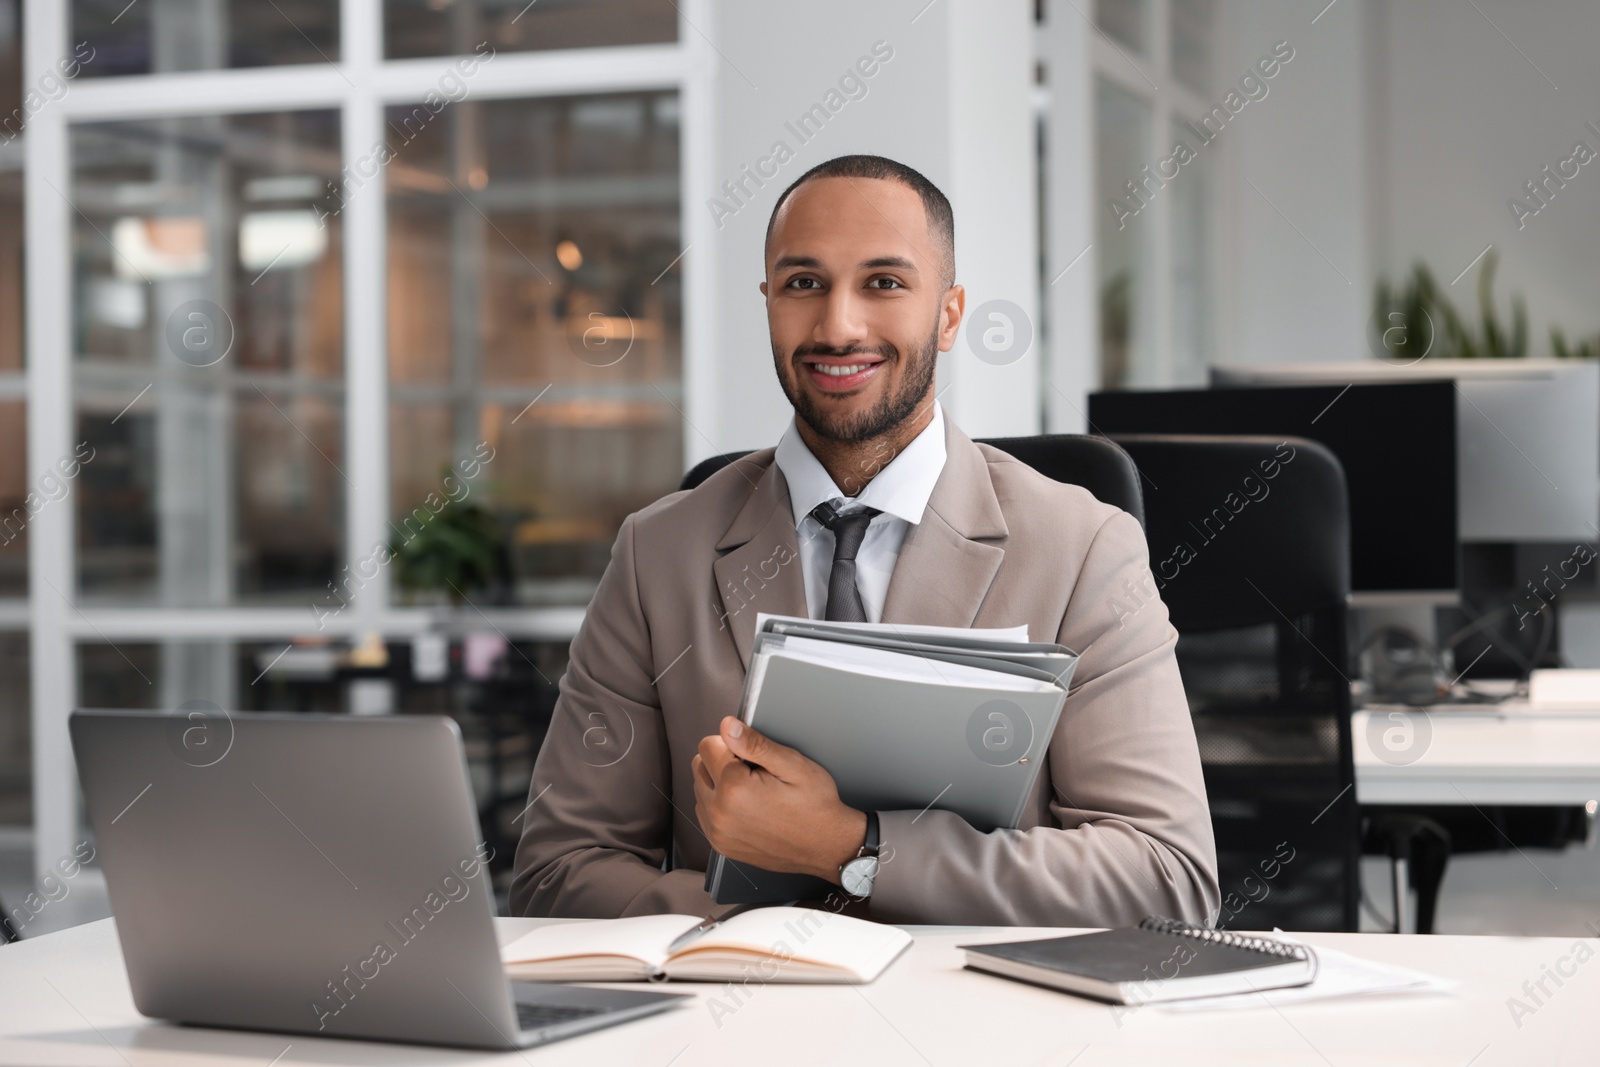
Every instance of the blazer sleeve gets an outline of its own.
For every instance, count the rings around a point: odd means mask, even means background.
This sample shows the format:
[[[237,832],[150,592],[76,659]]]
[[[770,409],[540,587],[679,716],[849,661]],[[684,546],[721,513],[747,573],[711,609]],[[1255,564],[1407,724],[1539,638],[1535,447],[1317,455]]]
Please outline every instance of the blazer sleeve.
[[[606,918],[655,913],[710,914],[720,910],[703,890],[703,872],[662,870],[673,827],[668,743],[652,675],[651,638],[638,593],[635,551],[635,516],[623,522],[610,560],[573,644],[549,730],[535,765],[515,862],[509,905],[514,915]]]
[[[1215,849],[1195,736],[1174,653],[1177,636],[1153,584],[1143,531],[1133,517],[1119,510],[1096,530],[1067,606],[1057,640],[1082,654],[1047,754],[1049,822],[1029,829],[980,832],[952,812],[880,812],[881,837],[885,850],[868,911],[880,922],[1095,927],[1133,924],[1152,913],[1206,923],[1218,902]]]

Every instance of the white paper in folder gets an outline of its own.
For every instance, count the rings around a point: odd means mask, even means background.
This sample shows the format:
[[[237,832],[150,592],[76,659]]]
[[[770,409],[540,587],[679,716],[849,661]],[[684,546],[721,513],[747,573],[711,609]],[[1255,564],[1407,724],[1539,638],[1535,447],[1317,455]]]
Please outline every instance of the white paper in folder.
[[[1029,629],[1026,623],[1002,628],[976,628],[890,623],[874,623],[828,622],[827,626],[880,632],[904,637],[927,636],[941,636],[1024,643],[1029,642]],[[763,612],[758,614],[756,622],[756,633],[763,633],[767,619],[806,621],[794,616],[779,615]]]
[[[1052,683],[1021,676],[1008,675],[981,668],[943,662],[907,653],[790,636],[785,638],[780,654],[829,667],[857,671],[873,676],[990,690],[998,689],[1025,692],[1045,692],[1058,687]]]

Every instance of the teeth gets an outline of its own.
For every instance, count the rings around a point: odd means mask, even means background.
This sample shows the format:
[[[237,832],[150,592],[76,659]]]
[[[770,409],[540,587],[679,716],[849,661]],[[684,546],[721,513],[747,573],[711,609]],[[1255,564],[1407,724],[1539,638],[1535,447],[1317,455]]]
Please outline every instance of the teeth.
[[[845,376],[859,372],[867,368],[871,364],[849,365],[832,365],[812,364],[816,369],[831,376]]]

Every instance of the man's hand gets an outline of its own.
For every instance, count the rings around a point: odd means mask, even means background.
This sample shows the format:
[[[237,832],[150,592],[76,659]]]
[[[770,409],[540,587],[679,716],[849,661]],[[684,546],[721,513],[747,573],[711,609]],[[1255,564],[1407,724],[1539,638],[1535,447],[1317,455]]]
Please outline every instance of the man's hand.
[[[719,734],[703,738],[693,761],[697,819],[713,847],[727,857],[773,871],[811,874],[837,884],[840,866],[857,855],[866,835],[866,815],[841,802],[835,782],[824,768],[792,748],[776,743],[731,716],[722,719]]]

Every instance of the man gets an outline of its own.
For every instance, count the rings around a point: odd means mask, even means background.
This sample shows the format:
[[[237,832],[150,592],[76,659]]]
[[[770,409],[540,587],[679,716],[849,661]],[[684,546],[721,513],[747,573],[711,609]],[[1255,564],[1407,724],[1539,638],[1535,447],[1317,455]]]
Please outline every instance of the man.
[[[1155,596],[1131,616],[1117,599],[1149,581],[1144,535],[1134,518],[966,436],[944,416],[934,394],[935,358],[955,344],[966,298],[954,279],[953,221],[947,199],[917,171],[877,156],[845,156],[811,169],[780,196],[767,229],[765,294],[775,369],[796,416],[779,444],[732,463],[691,492],[672,494],[626,519],[572,652],[553,720],[534,771],[511,895],[514,913],[603,917],[665,912],[718,914],[702,883],[711,850],[771,870],[814,874],[836,884],[877,834],[880,860],[868,881],[852,877],[857,914],[900,923],[1090,926],[1130,924],[1151,912],[1205,921],[1218,903],[1214,846],[1193,730],[1174,657],[1175,633]],[[1027,623],[1032,640],[1054,640],[1082,653],[1062,715],[1019,829],[982,833],[948,811],[857,812],[842,803],[828,771],[735,719],[758,612],[891,623],[994,627]]]

